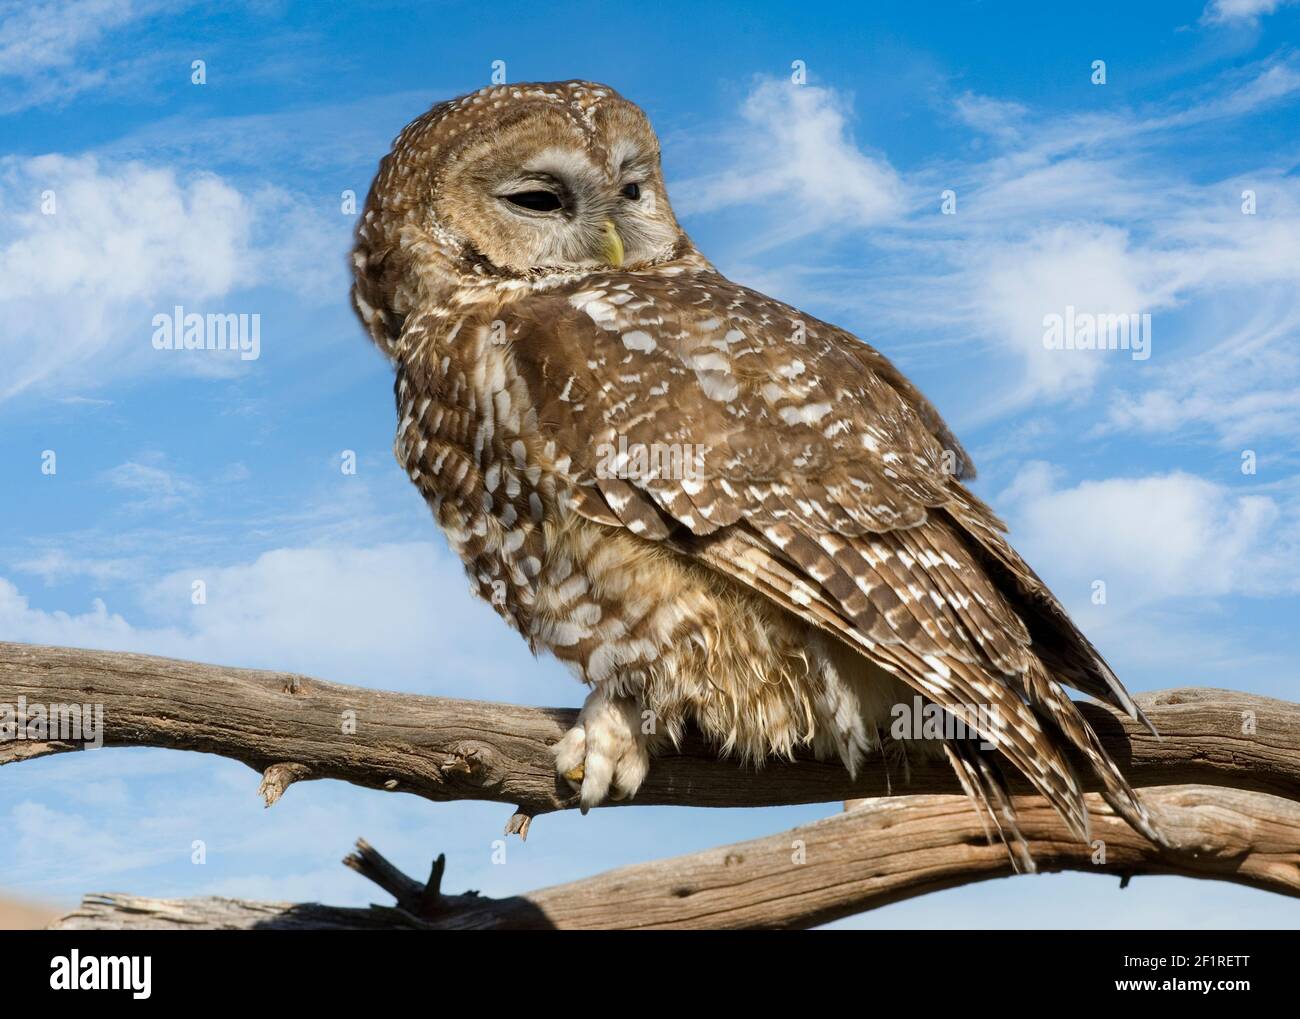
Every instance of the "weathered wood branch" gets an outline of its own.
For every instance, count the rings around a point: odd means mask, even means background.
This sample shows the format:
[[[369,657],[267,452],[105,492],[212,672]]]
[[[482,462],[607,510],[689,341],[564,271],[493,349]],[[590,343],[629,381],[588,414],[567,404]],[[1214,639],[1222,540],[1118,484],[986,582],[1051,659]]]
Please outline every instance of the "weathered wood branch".
[[[481,799],[519,805],[511,828],[525,831],[528,817],[576,805],[575,797],[556,780],[549,748],[575,720],[576,711],[428,697],[334,684],[285,673],[237,669],[139,655],[0,643],[0,704],[102,704],[104,746],[140,745],[207,752],[238,760],[263,773],[261,791],[269,806],[295,781],[333,778],[372,788],[412,793],[433,800]],[[1194,688],[1146,694],[1137,698],[1162,735],[1158,738],[1103,706],[1081,704],[1108,749],[1135,786],[1156,786],[1193,783],[1265,793],[1300,801],[1300,705],[1249,694]],[[898,768],[866,767],[856,782],[836,763],[774,762],[757,771],[721,759],[700,739],[689,739],[680,752],[657,759],[635,803],[727,807],[823,802],[855,798],[959,792],[948,765],[914,763],[905,781]],[[83,747],[68,740],[0,740],[0,765]],[[1018,792],[1030,789],[1012,777]]]
[[[428,887],[400,873],[366,846],[360,851],[370,862],[363,868],[406,906],[350,909],[312,904],[262,903],[228,899],[157,900],[123,895],[90,895],[55,928],[391,929],[680,929],[803,928],[945,888],[1010,875],[1012,866],[1003,846],[987,844],[979,818],[962,795],[927,795],[871,799],[844,813],[776,835],[680,857],[626,867],[583,880],[501,900],[464,895],[431,899]],[[1093,845],[1078,844],[1052,809],[1039,797],[1017,797],[1020,825],[1041,871],[1078,871],[1119,876],[1170,874],[1219,879],[1300,897],[1300,804],[1264,794],[1188,786],[1149,790],[1146,795],[1180,850],[1161,850],[1133,831],[1093,794],[1088,796],[1094,835]]]

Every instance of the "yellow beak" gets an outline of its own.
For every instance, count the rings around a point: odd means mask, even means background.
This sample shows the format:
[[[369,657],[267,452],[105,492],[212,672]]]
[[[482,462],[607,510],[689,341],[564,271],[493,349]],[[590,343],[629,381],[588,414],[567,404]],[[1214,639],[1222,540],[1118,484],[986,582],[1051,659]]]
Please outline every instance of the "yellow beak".
[[[624,258],[624,249],[622,241],[612,220],[606,220],[603,225],[602,254],[605,261],[615,268],[621,268]]]

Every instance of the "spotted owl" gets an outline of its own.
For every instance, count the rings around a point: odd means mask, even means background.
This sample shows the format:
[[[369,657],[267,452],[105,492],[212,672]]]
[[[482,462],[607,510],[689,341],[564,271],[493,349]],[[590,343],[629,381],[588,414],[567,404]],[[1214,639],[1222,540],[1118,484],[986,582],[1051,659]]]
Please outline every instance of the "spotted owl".
[[[1097,772],[1111,806],[1150,839],[1161,840],[1150,816],[1061,686],[1065,683],[1140,718],[1132,698],[1055,598],[1004,539],[1005,525],[961,483],[974,475],[969,458],[927,399],[881,354],[849,333],[721,276],[677,224],[664,186],[658,140],[642,110],[605,85],[573,81],[493,86],[435,106],[405,128],[381,163],[355,234],[353,303],[364,327],[395,368],[396,458],[427,501],[478,593],[537,651],[551,651],[590,688],[576,725],[554,747],[557,772],[587,807],[636,794],[652,761],[693,726],[723,753],[753,763],[806,748],[856,773],[869,759],[886,768],[890,751],[947,758],[994,836],[1031,868],[1008,793],[1005,766],[1019,770],[1083,840],[1090,830],[1075,761]],[[896,722],[914,705],[947,722],[936,738],[896,739]]]

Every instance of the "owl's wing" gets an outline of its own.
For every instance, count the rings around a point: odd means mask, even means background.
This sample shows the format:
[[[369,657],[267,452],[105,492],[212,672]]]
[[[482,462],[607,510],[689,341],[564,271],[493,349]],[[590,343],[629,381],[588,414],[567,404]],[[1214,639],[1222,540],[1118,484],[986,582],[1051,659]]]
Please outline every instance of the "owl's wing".
[[[1158,839],[1145,810],[1055,677],[1136,715],[1132,700],[1042,583],[1006,544],[1001,523],[956,477],[970,463],[934,410],[880,354],[846,334],[709,272],[676,276],[614,275],[584,289],[559,290],[513,302],[500,312],[516,365],[538,408],[538,432],[573,480],[573,509],[591,518],[666,543],[745,584],[868,657],[979,731],[975,706],[991,708],[1002,730],[982,733],[1053,803],[1082,839],[1088,819],[1079,785],[1063,748],[1069,745],[1099,773],[1111,802],[1143,833]],[[976,764],[954,760],[963,781],[980,781]]]

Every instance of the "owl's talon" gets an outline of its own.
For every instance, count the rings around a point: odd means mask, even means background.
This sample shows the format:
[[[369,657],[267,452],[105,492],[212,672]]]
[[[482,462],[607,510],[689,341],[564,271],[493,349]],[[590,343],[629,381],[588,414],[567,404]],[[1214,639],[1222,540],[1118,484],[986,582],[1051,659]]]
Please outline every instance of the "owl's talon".
[[[649,752],[646,738],[641,733],[639,704],[629,698],[611,698],[598,689],[588,697],[577,722],[553,748],[557,772],[579,795],[579,805],[583,813],[609,799],[620,800],[631,798],[643,782],[649,767]]]

